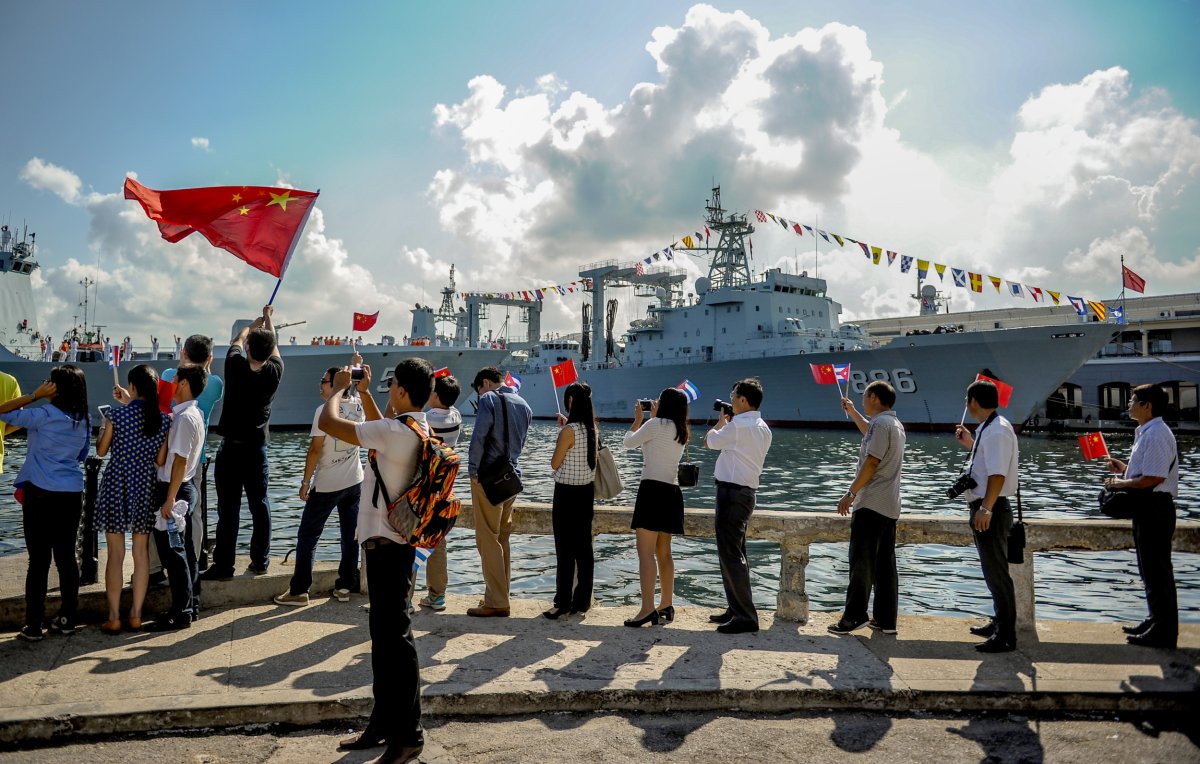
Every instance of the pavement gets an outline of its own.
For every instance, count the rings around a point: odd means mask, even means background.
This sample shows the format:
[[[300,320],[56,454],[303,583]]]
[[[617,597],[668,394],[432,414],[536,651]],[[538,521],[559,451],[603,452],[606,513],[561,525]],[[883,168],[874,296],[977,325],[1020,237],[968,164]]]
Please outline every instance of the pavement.
[[[818,709],[949,713],[991,711],[1027,714],[1049,712],[1195,712],[1200,706],[1200,625],[1184,625],[1179,650],[1128,647],[1117,625],[1043,620],[1010,654],[982,655],[973,650],[968,620],[902,614],[897,636],[867,631],[840,637],[825,632],[837,615],[816,613],[807,625],[778,621],[764,611],[759,634],[718,635],[707,621],[710,610],[680,607],[671,625],[636,629],[622,627],[635,607],[595,607],[589,613],[550,621],[539,616],[549,602],[514,600],[511,619],[478,619],[465,616],[475,597],[450,596],[446,612],[419,611],[413,619],[421,661],[425,713],[436,718],[613,711],[674,714],[719,711],[776,714]],[[285,573],[211,584],[204,598],[244,603],[208,611],[191,629],[165,634],[106,635],[92,627],[32,644],[17,640],[12,632],[0,635],[0,744],[21,745],[154,730],[205,729],[277,723],[296,725],[359,724],[369,710],[371,675],[365,597],[355,596],[348,604],[316,596],[306,608],[276,607],[268,597],[284,588]],[[247,591],[265,592],[249,601]]]

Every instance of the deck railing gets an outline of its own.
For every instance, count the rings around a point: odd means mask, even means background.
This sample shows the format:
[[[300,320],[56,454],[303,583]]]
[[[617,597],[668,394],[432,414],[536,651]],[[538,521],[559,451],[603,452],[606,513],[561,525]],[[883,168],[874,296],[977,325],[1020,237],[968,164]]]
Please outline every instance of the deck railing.
[[[850,518],[827,513],[755,510],[748,527],[748,538],[779,543],[781,556],[776,618],[805,624],[809,616],[809,601],[806,589],[806,571],[812,543],[848,542],[850,534]],[[1024,564],[1010,566],[1016,593],[1018,628],[1032,628],[1034,621],[1035,552],[1076,550],[1089,551],[1125,550],[1134,547],[1130,522],[1104,519],[1070,520],[1027,519],[1027,544]],[[903,516],[897,526],[897,544],[935,544],[953,546],[975,546],[964,512],[961,516],[915,515]],[[551,507],[547,504],[518,503],[513,512],[512,534],[552,535]],[[593,522],[593,534],[631,535],[632,507],[597,505]],[[685,509],[685,536],[715,538],[713,509]],[[1172,544],[1176,552],[1200,553],[1200,521],[1178,521]],[[469,500],[464,502],[459,527],[475,528]]]

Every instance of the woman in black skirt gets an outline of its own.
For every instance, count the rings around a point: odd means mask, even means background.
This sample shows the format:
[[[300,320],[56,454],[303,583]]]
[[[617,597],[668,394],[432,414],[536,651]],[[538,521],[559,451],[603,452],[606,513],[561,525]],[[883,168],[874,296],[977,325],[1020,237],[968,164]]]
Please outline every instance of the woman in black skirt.
[[[590,387],[584,382],[574,382],[564,391],[564,406],[568,412],[566,417],[559,413],[560,432],[551,461],[555,481],[552,506],[552,525],[557,562],[556,591],[553,608],[544,612],[544,617],[553,620],[566,613],[586,612],[590,607],[593,593],[594,561],[592,526],[594,511],[594,481],[598,444]]]
[[[638,615],[623,622],[630,627],[638,627],[647,623],[670,622],[674,617],[673,599],[674,567],[671,552],[672,534],[683,534],[683,498],[678,482],[678,465],[690,435],[688,425],[688,402],[684,392],[668,387],[650,407],[650,420],[643,422],[643,412],[640,402],[635,404],[633,424],[624,437],[624,448],[642,448],[644,457],[642,477],[638,490],[632,524],[636,535],[642,603]],[[656,578],[661,581],[661,602],[656,608],[654,597]]]

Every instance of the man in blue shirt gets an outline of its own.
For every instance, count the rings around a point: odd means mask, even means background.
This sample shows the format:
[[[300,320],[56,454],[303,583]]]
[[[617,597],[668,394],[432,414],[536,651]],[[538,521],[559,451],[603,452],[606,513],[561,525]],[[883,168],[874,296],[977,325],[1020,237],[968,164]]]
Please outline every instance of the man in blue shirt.
[[[509,540],[515,495],[495,504],[489,500],[480,482],[480,471],[489,474],[489,468],[506,459],[519,478],[520,472],[518,461],[526,440],[533,412],[513,387],[503,386],[501,372],[495,367],[486,367],[478,372],[472,385],[479,398],[475,422],[470,443],[468,463],[476,528],[475,535],[485,581],[485,594],[480,606],[468,609],[467,615],[478,617],[508,617],[510,613],[509,595],[511,560]]]

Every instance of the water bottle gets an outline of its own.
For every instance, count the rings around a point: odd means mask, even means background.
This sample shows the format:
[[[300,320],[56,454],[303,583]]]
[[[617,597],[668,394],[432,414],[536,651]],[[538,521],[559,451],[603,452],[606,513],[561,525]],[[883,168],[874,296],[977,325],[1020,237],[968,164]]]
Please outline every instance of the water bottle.
[[[170,548],[176,551],[183,551],[184,547],[183,539],[173,517],[167,521],[167,529]]]

